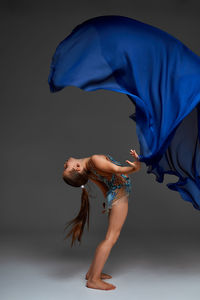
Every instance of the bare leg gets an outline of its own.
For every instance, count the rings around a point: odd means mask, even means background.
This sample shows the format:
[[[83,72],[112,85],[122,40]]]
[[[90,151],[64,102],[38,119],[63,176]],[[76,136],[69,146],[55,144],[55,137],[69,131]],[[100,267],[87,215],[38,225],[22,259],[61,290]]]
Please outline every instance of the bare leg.
[[[108,279],[112,278],[112,276],[108,274],[104,273],[101,273],[100,278],[103,279]],[[85,277],[86,280],[88,280],[91,273],[92,267],[93,267],[93,263],[92,263]],[[109,210],[108,217],[109,219],[111,211],[111,210]],[[94,263],[94,260],[93,261]]]
[[[109,215],[109,223],[107,233],[105,239],[100,243],[96,249],[93,261],[88,272],[88,280],[86,286],[90,288],[102,289],[106,290],[115,288],[115,286],[101,280],[101,276],[103,267],[109,255],[112,248],[116,242],[120,234],[121,229],[125,221],[128,211],[128,197],[126,201],[119,201],[115,206],[114,204]],[[128,196],[123,196],[126,197]]]

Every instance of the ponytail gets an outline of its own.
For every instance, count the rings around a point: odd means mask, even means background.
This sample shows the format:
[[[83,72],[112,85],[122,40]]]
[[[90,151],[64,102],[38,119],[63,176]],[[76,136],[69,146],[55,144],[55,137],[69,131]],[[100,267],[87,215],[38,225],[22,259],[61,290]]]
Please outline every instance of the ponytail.
[[[66,223],[65,226],[64,230],[66,230],[68,226],[72,225],[72,229],[70,231],[66,236],[64,239],[65,241],[71,234],[72,236],[71,247],[72,247],[76,239],[79,241],[79,246],[81,243],[81,239],[86,221],[87,221],[88,231],[89,229],[89,220],[90,206],[88,193],[85,187],[83,189],[82,187],[81,203],[81,207],[79,212],[77,216],[72,220]]]

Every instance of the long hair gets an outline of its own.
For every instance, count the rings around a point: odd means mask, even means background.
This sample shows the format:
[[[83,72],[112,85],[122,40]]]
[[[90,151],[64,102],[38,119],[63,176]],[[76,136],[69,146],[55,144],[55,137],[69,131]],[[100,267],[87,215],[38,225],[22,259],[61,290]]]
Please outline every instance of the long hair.
[[[64,231],[71,225],[72,225],[72,227],[70,231],[66,236],[64,239],[65,240],[72,235],[71,248],[76,240],[80,241],[79,242],[79,246],[81,243],[81,239],[86,221],[87,221],[88,231],[89,229],[89,218],[90,210],[89,195],[87,190],[84,186],[84,188],[82,188],[81,201],[81,205],[80,210],[77,216],[73,219],[65,224]],[[79,173],[74,170],[72,170],[70,174],[70,179],[69,177],[63,176],[63,180],[68,184],[75,187],[79,187],[79,189],[81,185],[85,185],[88,181],[89,180],[88,176],[88,172],[84,171],[81,173]]]

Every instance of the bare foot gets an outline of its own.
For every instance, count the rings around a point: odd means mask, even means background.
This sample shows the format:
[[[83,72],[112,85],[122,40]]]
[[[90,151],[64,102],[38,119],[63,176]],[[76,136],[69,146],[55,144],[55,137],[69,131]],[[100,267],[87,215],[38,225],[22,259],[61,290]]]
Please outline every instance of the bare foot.
[[[108,274],[104,273],[101,273],[101,277],[99,278],[104,279],[108,279],[112,278],[112,276]],[[89,277],[89,273],[87,273],[85,277],[85,278],[87,281]]]
[[[96,279],[98,280],[88,280],[86,284],[86,287],[94,289],[107,290],[111,290],[116,288],[117,287],[112,284],[107,283],[100,279]]]

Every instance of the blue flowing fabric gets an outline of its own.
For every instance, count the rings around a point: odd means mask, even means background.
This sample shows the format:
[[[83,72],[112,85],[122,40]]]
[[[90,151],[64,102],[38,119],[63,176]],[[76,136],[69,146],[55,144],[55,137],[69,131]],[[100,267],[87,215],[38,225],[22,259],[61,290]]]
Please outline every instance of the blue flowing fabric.
[[[100,89],[110,90],[126,94],[135,106],[135,110],[129,117],[136,122],[136,132],[138,137],[140,148],[139,160],[148,166],[147,173],[154,173],[158,182],[163,182],[165,173],[174,175],[178,177],[178,181],[174,183],[168,183],[167,187],[172,190],[178,191],[183,200],[191,202],[194,208],[200,210],[200,147],[199,143],[200,121],[200,57],[193,52],[175,37],[155,27],[125,16],[108,15],[97,17],[87,20],[74,28],[70,34],[58,45],[52,59],[48,81],[51,92],[57,92],[67,86],[75,86],[86,91],[92,91]]]

